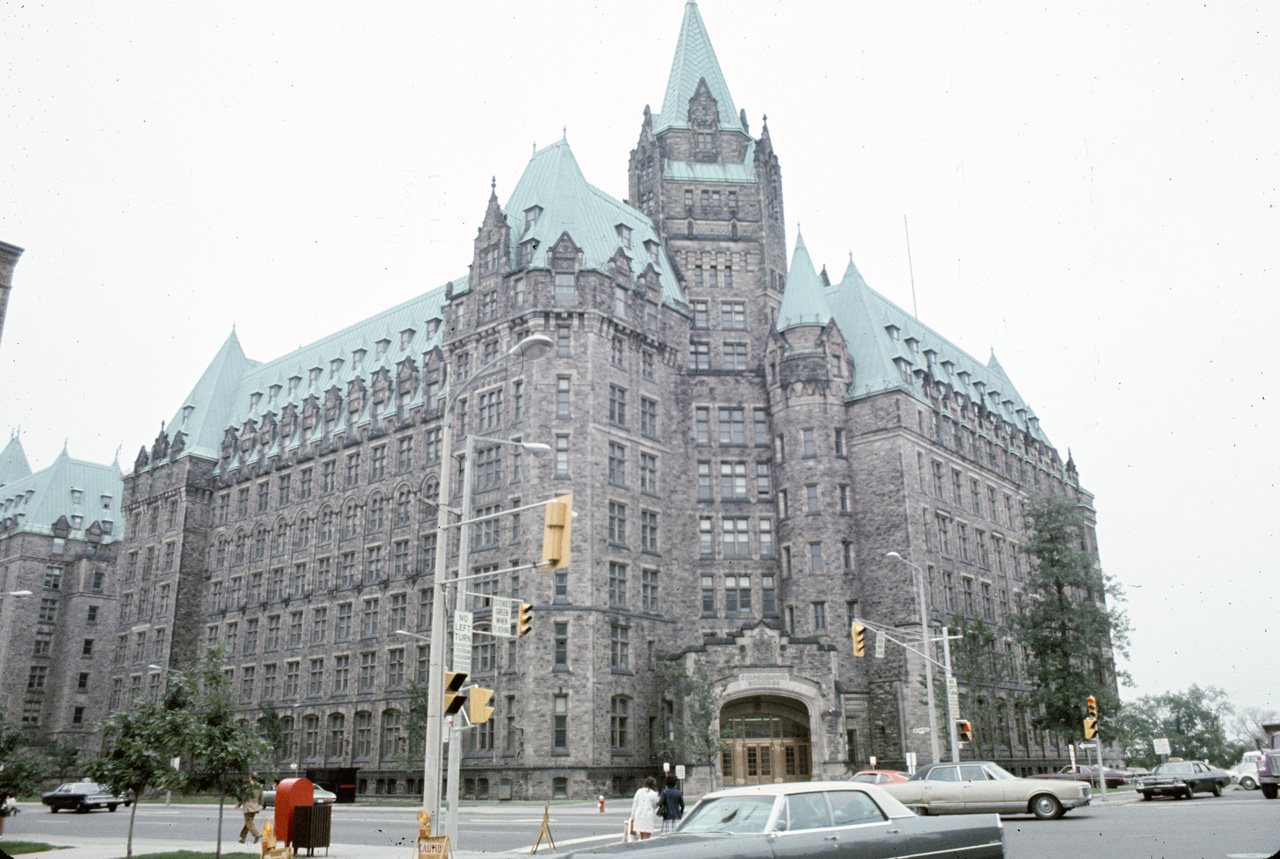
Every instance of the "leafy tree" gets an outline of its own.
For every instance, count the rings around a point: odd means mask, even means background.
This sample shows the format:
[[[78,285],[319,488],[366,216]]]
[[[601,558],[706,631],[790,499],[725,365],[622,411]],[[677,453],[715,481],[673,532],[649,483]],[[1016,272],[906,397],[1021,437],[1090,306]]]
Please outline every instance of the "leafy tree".
[[[115,794],[134,793],[134,801],[130,810],[126,856],[132,856],[132,842],[136,812],[148,787],[171,788],[178,784],[179,776],[170,765],[170,760],[181,753],[185,739],[193,727],[188,690],[181,683],[171,683],[160,701],[141,698],[134,702],[132,709],[112,713],[103,723],[105,747],[103,754],[88,764],[88,774],[97,781],[106,784]]]
[[[1228,737],[1232,709],[1224,691],[1212,686],[1203,688],[1193,685],[1185,691],[1146,696],[1123,705],[1118,718],[1112,721],[1115,738],[1124,749],[1126,760],[1132,765],[1151,767],[1160,762],[1151,742],[1156,738],[1168,738],[1172,756],[1192,760],[1205,760],[1221,766],[1230,766],[1242,756],[1245,745]],[[1104,719],[1103,730],[1109,726]]]
[[[42,748],[51,768],[61,781],[75,776],[82,769],[81,750],[77,747],[66,743],[56,742]]]
[[[1012,623],[1017,639],[1028,651],[1027,673],[1031,688],[1027,698],[1035,711],[1034,727],[1068,737],[1081,737],[1086,697],[1095,695],[1101,714],[1118,712],[1115,679],[1128,681],[1127,674],[1115,672],[1113,653],[1126,653],[1129,626],[1127,616],[1116,604],[1123,599],[1115,582],[1100,571],[1091,553],[1084,547],[1084,516],[1073,498],[1062,495],[1031,496],[1024,508],[1025,529],[1029,538],[1024,550],[1030,562],[1023,602]]]
[[[1266,731],[1263,726],[1280,723],[1280,711],[1252,706],[1244,708],[1237,713],[1232,723],[1233,738],[1247,750],[1259,750],[1271,748],[1270,732]]]
[[[405,721],[407,760],[421,763],[425,748],[425,736],[427,720],[427,685],[411,682],[408,687],[407,711]]]
[[[290,750],[287,745],[288,736],[284,729],[283,719],[272,703],[263,701],[259,706],[259,726],[260,734],[268,743],[272,750],[273,762],[284,760],[288,758]]]
[[[196,791],[216,792],[219,796],[218,842],[215,856],[221,857],[223,819],[226,798],[246,799],[251,791],[248,776],[255,766],[271,759],[271,745],[267,740],[258,736],[246,720],[238,720],[230,683],[223,669],[224,658],[222,649],[215,645],[207,650],[197,667],[189,674],[183,675],[180,682],[191,692],[193,717],[185,738],[184,748],[188,761],[180,775],[180,788],[184,794]]]
[[[15,797],[28,796],[38,793],[40,780],[46,773],[44,764],[33,755],[27,745],[26,735],[19,729],[12,727],[0,719],[0,771],[0,802],[11,796]]]
[[[973,758],[980,759],[995,757],[1008,723],[1005,700],[998,695],[998,688],[1011,680],[1014,674],[1011,654],[998,648],[998,643],[1005,629],[1000,625],[957,615],[951,618],[948,629],[950,633],[963,636],[951,644],[952,671],[960,687],[960,712],[958,716],[971,722],[974,730],[974,739],[971,745]],[[946,707],[947,695],[944,680],[935,682],[935,699],[941,711],[939,722],[944,737],[948,734]]]
[[[677,661],[658,661],[653,664],[653,671],[661,690],[671,692],[680,704],[683,718],[677,722],[674,740],[668,736],[664,726],[663,737],[657,744],[657,752],[668,759],[688,762],[693,765],[715,765],[724,743],[718,733],[711,728],[719,713],[722,681],[714,680],[704,674],[689,674],[682,663]]]

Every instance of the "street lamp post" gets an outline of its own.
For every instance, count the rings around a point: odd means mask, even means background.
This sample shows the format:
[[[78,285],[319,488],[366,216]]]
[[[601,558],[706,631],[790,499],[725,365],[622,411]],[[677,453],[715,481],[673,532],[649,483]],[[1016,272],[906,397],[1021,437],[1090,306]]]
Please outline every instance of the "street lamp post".
[[[443,717],[444,653],[446,639],[445,578],[447,571],[448,533],[448,505],[452,492],[452,477],[451,456],[453,408],[457,398],[472,382],[509,357],[517,356],[533,360],[548,354],[555,344],[546,335],[533,335],[520,341],[508,352],[485,365],[470,377],[450,385],[443,416],[441,432],[441,472],[439,484],[441,506],[437,518],[436,560],[433,584],[433,598],[427,698],[427,712],[424,749],[423,807],[434,822],[439,817]],[[466,533],[465,527],[460,534],[460,559]]]
[[[917,565],[907,560],[894,551],[890,551],[885,556],[900,561],[913,569],[917,578],[920,619],[922,630],[922,642],[925,660],[926,685],[930,732],[932,763],[939,763],[941,759],[933,678],[933,647],[926,600],[925,577],[922,569]]]

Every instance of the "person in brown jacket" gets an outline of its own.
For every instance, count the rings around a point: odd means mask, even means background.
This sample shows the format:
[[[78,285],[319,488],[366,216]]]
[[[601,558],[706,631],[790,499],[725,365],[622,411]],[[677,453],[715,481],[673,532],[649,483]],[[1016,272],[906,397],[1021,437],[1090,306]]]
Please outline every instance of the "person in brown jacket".
[[[239,838],[239,843],[245,843],[246,835],[253,834],[255,844],[260,840],[261,834],[257,828],[255,822],[256,815],[263,810],[263,791],[261,786],[257,781],[255,775],[250,774],[250,792],[247,798],[237,803],[237,807],[241,807],[244,815],[244,823]]]

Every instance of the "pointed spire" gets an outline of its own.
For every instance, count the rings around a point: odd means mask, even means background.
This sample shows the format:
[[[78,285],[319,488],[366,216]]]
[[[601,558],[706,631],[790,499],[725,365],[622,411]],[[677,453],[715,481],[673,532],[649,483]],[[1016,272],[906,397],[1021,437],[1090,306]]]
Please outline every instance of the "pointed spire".
[[[825,326],[833,317],[824,292],[822,281],[816,271],[803,239],[798,230],[790,269],[786,281],[776,327],[781,332],[798,326]]]
[[[12,432],[8,443],[0,454],[0,487],[33,474],[31,470],[20,440],[20,432]]]
[[[690,0],[686,6],[661,111],[656,115],[653,128],[654,134],[666,128],[689,128],[689,103],[702,80],[716,102],[721,130],[745,131],[741,122],[696,3]]]

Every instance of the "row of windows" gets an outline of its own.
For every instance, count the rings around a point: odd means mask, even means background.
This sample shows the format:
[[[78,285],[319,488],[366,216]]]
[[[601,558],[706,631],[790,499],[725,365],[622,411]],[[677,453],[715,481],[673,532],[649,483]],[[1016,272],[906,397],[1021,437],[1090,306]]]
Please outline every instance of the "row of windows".
[[[1008,527],[1017,527],[1021,521],[1022,506],[1020,500],[990,484],[983,484],[980,479],[971,475],[967,477],[961,469],[954,467],[948,468],[941,460],[930,458],[927,464],[924,452],[917,451],[917,464],[921,491],[941,500],[948,501],[957,507],[970,510],[976,514]]]
[[[744,342],[724,342],[721,348],[721,363],[719,369],[728,370],[745,370],[749,368],[748,359],[748,345]],[[711,344],[704,341],[691,341],[690,346],[690,358],[689,369],[697,371],[711,370]]]
[[[967,523],[955,520],[947,513],[936,510],[931,521],[926,507],[924,514],[926,548],[931,551],[1004,574],[1012,574],[1016,579],[1022,576],[1022,556],[1018,545],[1007,542],[1000,534],[991,534],[981,529],[973,528]]]

